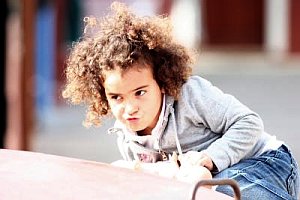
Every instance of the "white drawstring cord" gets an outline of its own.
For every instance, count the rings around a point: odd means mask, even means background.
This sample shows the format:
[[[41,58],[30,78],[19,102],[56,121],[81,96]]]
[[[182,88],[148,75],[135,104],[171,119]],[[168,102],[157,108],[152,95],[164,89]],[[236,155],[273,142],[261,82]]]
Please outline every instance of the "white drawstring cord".
[[[176,122],[174,111],[173,107],[170,107],[170,111],[174,122],[171,124],[173,124],[173,128],[175,133],[175,139],[177,148],[179,155],[180,155],[184,154],[182,153],[182,149],[180,144],[177,131]]]

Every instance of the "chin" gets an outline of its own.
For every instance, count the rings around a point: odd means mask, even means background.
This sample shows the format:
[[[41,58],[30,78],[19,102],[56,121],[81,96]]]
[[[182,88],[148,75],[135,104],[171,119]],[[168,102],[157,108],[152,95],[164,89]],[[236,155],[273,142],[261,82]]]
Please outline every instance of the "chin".
[[[142,128],[137,128],[133,129],[130,129],[136,132],[142,132],[146,129]]]
[[[127,126],[129,130],[130,128],[131,131],[138,132],[145,130],[144,129],[144,128],[137,127],[135,126],[136,127],[131,126]]]
[[[137,128],[133,129],[130,130],[137,132],[139,136],[140,135],[148,135],[150,134],[146,132],[146,128]],[[151,132],[150,133],[151,135]]]

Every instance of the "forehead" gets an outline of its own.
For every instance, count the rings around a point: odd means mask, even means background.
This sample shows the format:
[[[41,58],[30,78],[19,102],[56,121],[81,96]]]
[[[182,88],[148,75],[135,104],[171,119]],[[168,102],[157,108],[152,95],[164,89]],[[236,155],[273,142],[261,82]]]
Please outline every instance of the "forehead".
[[[105,79],[103,84],[105,88],[106,92],[123,93],[133,90],[143,85],[151,85],[154,80],[151,67],[147,67],[147,66],[143,67],[133,66],[124,71],[118,67],[113,70],[105,71],[104,73]]]

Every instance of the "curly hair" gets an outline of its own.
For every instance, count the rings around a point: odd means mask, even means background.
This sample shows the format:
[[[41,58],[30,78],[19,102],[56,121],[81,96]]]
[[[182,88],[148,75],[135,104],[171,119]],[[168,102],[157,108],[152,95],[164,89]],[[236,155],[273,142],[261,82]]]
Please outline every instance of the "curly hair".
[[[169,18],[165,16],[159,16],[143,17],[135,15],[126,5],[115,2],[110,6],[113,12],[102,18],[98,19],[91,17],[84,18],[85,25],[84,34],[72,47],[69,56],[66,61],[66,66],[65,70],[66,78],[66,83],[62,95],[73,104],[80,104],[82,103],[87,105],[87,112],[84,125],[88,127],[92,125],[100,125],[102,117],[106,115],[111,111],[105,93],[105,89],[103,83],[105,79],[104,72],[108,70],[114,70],[117,66],[123,71],[127,70],[135,63],[142,61],[151,66],[154,78],[160,87],[163,88],[166,94],[178,98],[182,86],[186,81],[191,73],[191,65],[193,62],[193,55],[183,46],[173,40],[172,35],[172,26]]]

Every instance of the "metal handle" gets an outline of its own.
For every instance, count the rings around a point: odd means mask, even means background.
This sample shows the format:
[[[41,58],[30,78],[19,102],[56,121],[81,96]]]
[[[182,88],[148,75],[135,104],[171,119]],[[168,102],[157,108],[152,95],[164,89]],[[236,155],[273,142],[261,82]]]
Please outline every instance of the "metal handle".
[[[238,185],[236,181],[232,179],[204,179],[206,180],[201,180],[196,183],[192,189],[191,196],[190,200],[195,200],[196,194],[197,191],[200,186],[208,185],[212,186],[219,185],[230,185],[232,188],[234,192],[234,197],[236,200],[240,200],[241,198],[241,193]]]

